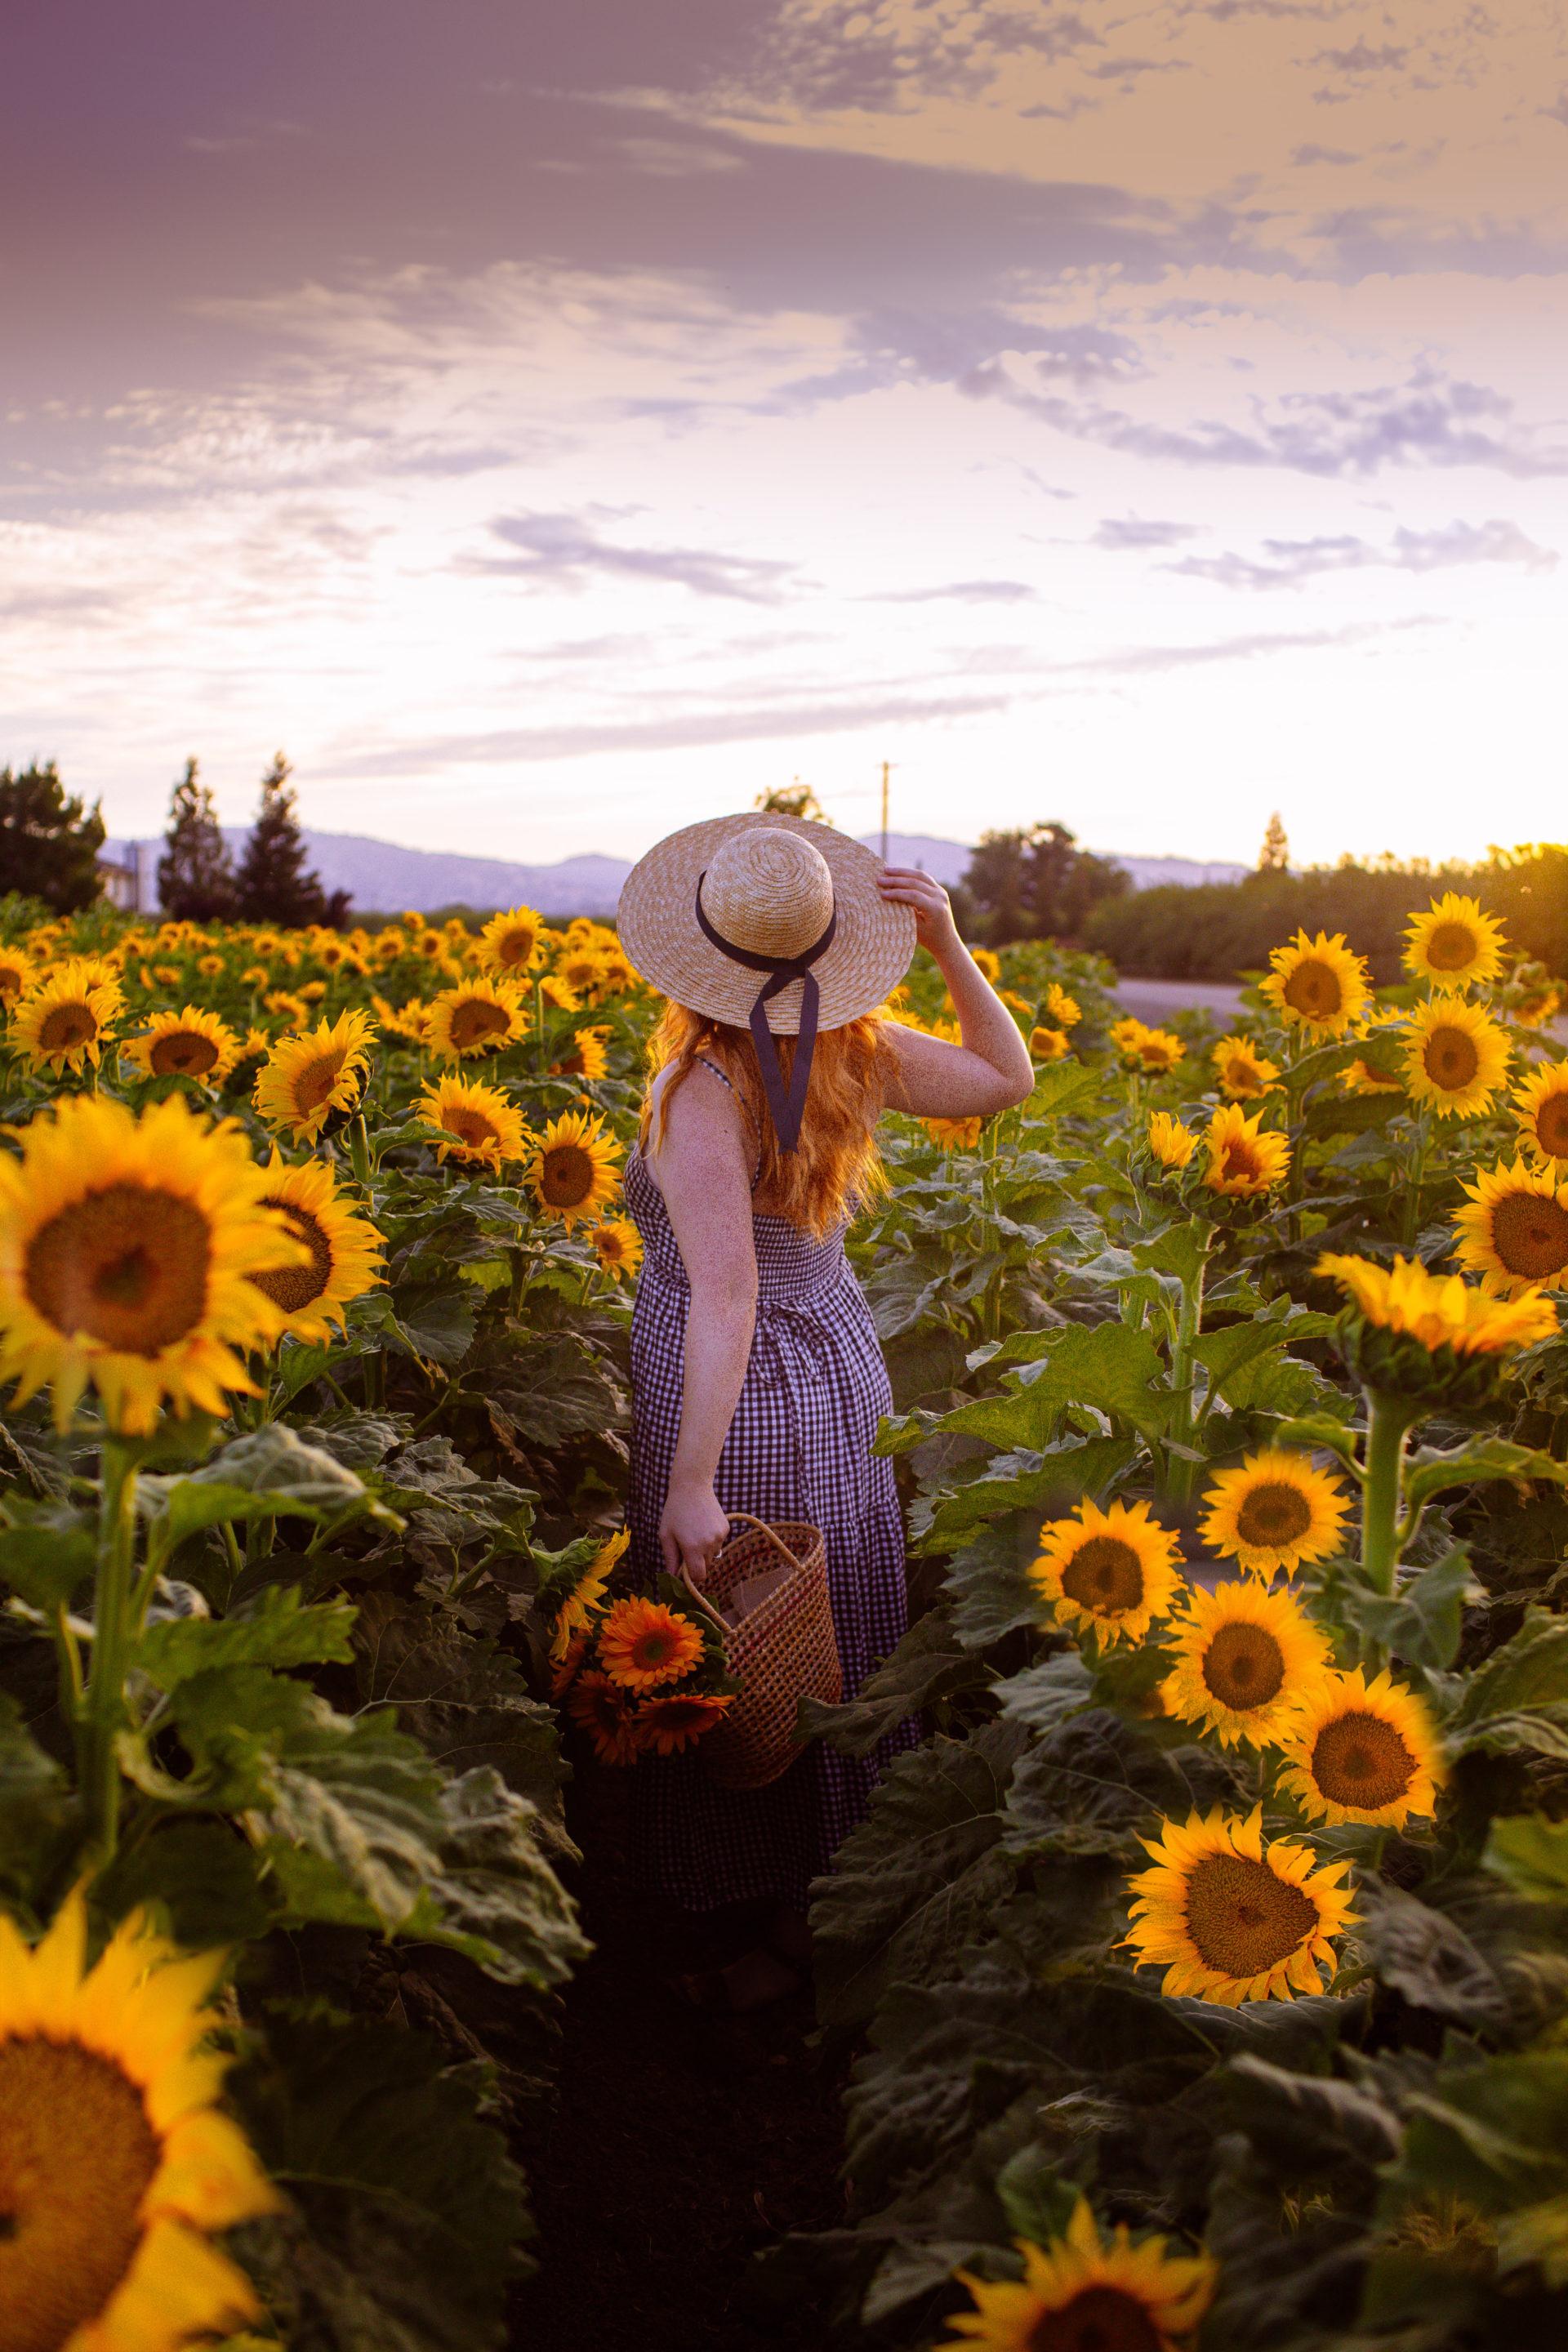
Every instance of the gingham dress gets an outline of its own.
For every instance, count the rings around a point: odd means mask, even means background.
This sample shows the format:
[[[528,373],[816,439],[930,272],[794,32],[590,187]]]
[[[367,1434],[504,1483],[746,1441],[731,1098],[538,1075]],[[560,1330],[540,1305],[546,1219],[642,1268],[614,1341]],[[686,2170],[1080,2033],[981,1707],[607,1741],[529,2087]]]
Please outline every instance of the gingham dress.
[[[714,1479],[720,1506],[769,1521],[801,1520],[821,1528],[847,1698],[897,1644],[906,1627],[905,1548],[891,1463],[869,1452],[879,1417],[892,1410],[887,1371],[868,1306],[846,1258],[841,1233],[822,1243],[781,1217],[753,1216],[759,1288],[754,1337],[746,1375]],[[692,1911],[771,1895],[804,1911],[808,1885],[862,1816],[883,1762],[917,1736],[910,1724],[862,1762],[815,1743],[778,1780],[756,1791],[728,1791],[710,1781],[698,1754],[639,1760],[633,1776],[634,1872],[641,1884]],[[631,1329],[633,1422],[630,1504],[630,1563],[650,1588],[662,1565],[657,1536],[679,1426],[689,1285],[662,1197],[640,1153],[626,1165],[626,1199],[645,1244]]]

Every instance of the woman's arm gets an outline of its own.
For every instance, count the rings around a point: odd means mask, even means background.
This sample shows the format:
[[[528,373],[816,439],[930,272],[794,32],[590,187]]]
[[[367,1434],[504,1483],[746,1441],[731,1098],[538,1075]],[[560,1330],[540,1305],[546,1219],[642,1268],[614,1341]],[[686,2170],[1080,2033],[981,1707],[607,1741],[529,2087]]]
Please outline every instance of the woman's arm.
[[[891,1023],[884,1025],[883,1037],[897,1054],[898,1075],[889,1092],[889,1107],[922,1117],[962,1117],[994,1114],[1027,1098],[1035,1079],[1028,1049],[1012,1016],[958,937],[946,891],[930,877],[916,870],[888,867],[878,877],[882,898],[914,908],[919,942],[930,951],[942,972],[957,1012],[962,1043],[956,1045]]]
[[[682,1561],[693,1583],[703,1583],[711,1559],[729,1534],[728,1519],[714,1496],[714,1476],[745,1376],[755,1322],[757,1279],[745,1139],[734,1097],[717,1076],[699,1066],[685,1079],[669,1104],[662,1140],[650,1157],[688,1275],[691,1295],[685,1338],[683,1402],[677,1445],[658,1533],[665,1567],[673,1575]]]

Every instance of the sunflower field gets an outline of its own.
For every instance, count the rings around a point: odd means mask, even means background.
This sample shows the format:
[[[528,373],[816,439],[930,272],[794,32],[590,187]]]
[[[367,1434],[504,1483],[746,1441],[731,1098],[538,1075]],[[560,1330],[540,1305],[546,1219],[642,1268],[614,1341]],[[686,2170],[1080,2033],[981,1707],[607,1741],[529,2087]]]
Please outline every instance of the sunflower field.
[[[1283,944],[1232,1034],[1121,1019],[1104,964],[1032,944],[989,961],[1037,1066],[1031,1100],[995,1121],[885,1121],[889,1182],[850,1237],[889,1357],[910,1552],[911,1633],[855,1699],[803,1707],[802,1731],[862,1756],[910,1715],[928,1736],[896,1761],[813,1910],[824,2054],[850,2059],[842,2221],[770,2253],[774,2285],[826,2344],[1108,2352],[1556,2345],[1568,2315],[1568,1061],[1545,1020],[1552,992],[1472,901],[1448,895],[1411,925],[1405,983],[1379,992],[1339,938]],[[639,1243],[618,1202],[657,1005],[599,924],[399,922],[344,934],[38,917],[14,900],[0,910],[5,1065],[0,1213],[0,2342],[45,2352],[158,2352],[191,2342],[447,2352],[499,2345],[531,2232],[518,2151],[549,2099],[562,1989],[584,1957],[563,1783],[686,1736],[660,1692],[703,1653],[700,1715],[726,1706],[721,1662],[621,1584],[627,1319]],[[888,1017],[953,1034],[939,974],[922,958]]]

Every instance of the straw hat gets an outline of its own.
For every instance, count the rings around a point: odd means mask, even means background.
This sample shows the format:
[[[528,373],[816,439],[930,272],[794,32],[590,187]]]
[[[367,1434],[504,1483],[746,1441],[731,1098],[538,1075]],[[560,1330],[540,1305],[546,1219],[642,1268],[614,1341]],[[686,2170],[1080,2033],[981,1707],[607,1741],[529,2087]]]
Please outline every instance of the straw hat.
[[[750,1023],[768,966],[805,955],[832,924],[831,939],[808,966],[819,992],[817,1027],[838,1028],[881,1004],[907,971],[917,943],[913,909],[882,899],[876,885],[882,863],[870,850],[824,824],[771,813],[749,813],[704,821],[667,836],[637,863],[623,887],[616,918],[621,946],[636,971],[662,993],[712,1019],[743,1028]],[[774,1034],[800,1033],[804,980],[795,978],[765,1003],[763,1016]],[[743,962],[713,942],[714,934],[746,958]]]

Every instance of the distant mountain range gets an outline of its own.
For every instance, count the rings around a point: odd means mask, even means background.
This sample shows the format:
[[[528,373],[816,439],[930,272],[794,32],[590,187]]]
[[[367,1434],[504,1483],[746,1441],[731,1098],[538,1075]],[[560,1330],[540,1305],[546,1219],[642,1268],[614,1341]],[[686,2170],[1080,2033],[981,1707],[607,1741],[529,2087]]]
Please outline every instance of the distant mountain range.
[[[390,914],[410,908],[426,910],[461,905],[481,913],[526,903],[550,917],[613,915],[630,861],[590,852],[548,865],[530,865],[486,857],[410,848],[372,837],[306,831],[304,837],[310,863],[328,890],[345,889],[362,912]],[[962,877],[971,854],[966,845],[932,836],[889,835],[889,862],[922,868],[949,887]],[[1235,864],[1204,864],[1180,857],[1144,858],[1112,855],[1139,888],[1166,882],[1189,885],[1236,880],[1247,869]],[[142,905],[147,910],[162,842],[106,843],[104,857],[121,866],[137,865],[142,877]],[[243,829],[228,829],[225,835],[237,855],[246,836]],[[880,848],[880,836],[862,836],[869,847]]]

